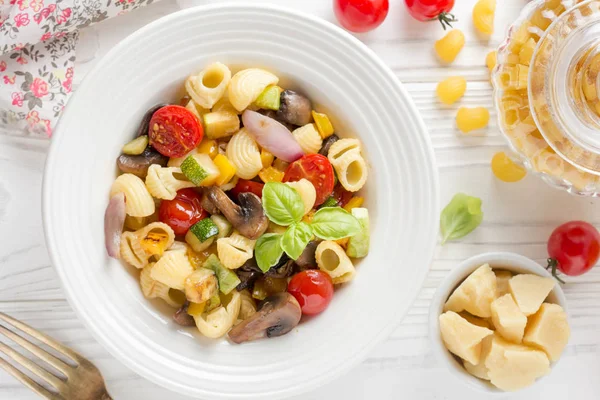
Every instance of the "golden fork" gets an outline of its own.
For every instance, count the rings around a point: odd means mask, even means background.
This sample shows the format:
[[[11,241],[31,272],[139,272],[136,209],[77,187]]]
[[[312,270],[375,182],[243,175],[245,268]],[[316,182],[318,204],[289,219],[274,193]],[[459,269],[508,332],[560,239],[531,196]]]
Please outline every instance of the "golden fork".
[[[46,388],[18,369],[0,357],[0,366],[32,390],[45,398],[53,400],[111,400],[104,383],[103,377],[97,368],[89,361],[77,353],[46,335],[19,321],[5,314],[0,312],[0,321],[5,323],[0,325],[0,333],[50,365],[65,376],[59,376],[40,366],[0,341],[0,351],[17,364],[29,370],[32,375],[45,382],[50,388]],[[71,362],[66,362],[53,355],[15,332],[16,328],[53,349]],[[13,330],[7,329],[6,324],[12,325]]]

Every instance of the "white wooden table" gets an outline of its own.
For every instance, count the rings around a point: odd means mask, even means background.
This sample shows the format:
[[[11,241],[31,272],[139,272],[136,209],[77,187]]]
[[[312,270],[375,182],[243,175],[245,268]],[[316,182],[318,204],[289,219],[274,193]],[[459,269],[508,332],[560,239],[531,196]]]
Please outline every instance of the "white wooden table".
[[[455,12],[461,21],[456,25],[466,33],[467,45],[451,68],[443,67],[436,62],[432,49],[433,42],[443,34],[438,23],[422,24],[412,21],[404,9],[404,0],[391,0],[389,16],[380,29],[359,37],[382,58],[406,85],[425,121],[435,149],[441,178],[441,198],[444,205],[458,190],[483,198],[485,221],[474,233],[461,241],[438,247],[426,281],[409,314],[388,340],[377,346],[365,361],[343,377],[296,399],[482,399],[480,395],[456,383],[433,357],[427,338],[427,318],[430,299],[441,279],[461,260],[483,252],[496,250],[517,252],[543,263],[546,256],[546,241],[552,229],[560,223],[572,219],[585,219],[600,226],[600,203],[592,199],[576,198],[548,187],[534,176],[515,184],[500,183],[492,175],[489,164],[494,153],[506,147],[496,127],[494,112],[488,130],[482,136],[466,137],[459,135],[454,126],[455,108],[442,108],[434,99],[435,84],[445,76],[460,74],[468,79],[468,91],[461,104],[472,106],[481,105],[492,108],[491,89],[483,57],[499,43],[509,22],[515,19],[526,0],[499,0],[496,21],[496,32],[488,43],[480,41],[472,28],[470,14],[475,0],[456,0]],[[48,141],[0,136],[0,309],[44,331],[78,350],[99,366],[115,399],[184,399],[139,377],[106,352],[85,329],[66,301],[55,272],[50,264],[43,236],[40,199],[42,174]],[[564,286],[569,302],[572,331],[572,338],[563,358],[550,377],[535,387],[505,397],[511,399],[564,399],[568,395],[579,400],[600,398],[600,267],[584,276],[571,280]],[[92,27],[83,32],[78,51],[78,66],[75,77],[78,82],[98,59],[122,38],[152,20],[192,4],[193,0],[164,0],[146,8]],[[271,0],[330,20],[334,21],[330,0]],[[36,399],[34,395],[0,370],[0,399]],[[195,4],[217,2],[197,0]]]

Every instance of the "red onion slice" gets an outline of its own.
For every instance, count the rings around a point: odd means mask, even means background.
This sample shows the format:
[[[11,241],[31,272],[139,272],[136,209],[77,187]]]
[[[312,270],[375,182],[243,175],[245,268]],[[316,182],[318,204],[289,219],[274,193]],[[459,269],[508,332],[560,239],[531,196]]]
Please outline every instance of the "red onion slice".
[[[302,157],[304,153],[302,149],[290,131],[281,123],[273,119],[251,110],[245,110],[242,115],[243,125],[260,146],[277,157],[287,162],[292,162]]]
[[[118,193],[112,196],[106,209],[104,220],[105,240],[105,244],[108,255],[113,258],[118,259],[120,258],[120,241],[126,215],[125,201],[126,201],[124,193]]]

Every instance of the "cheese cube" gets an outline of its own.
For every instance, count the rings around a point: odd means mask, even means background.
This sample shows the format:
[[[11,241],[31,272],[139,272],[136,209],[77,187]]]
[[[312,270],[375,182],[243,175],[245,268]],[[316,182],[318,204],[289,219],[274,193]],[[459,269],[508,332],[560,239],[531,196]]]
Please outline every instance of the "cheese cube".
[[[496,278],[497,284],[497,292],[496,294],[498,298],[504,295],[509,292],[508,285],[508,281],[514,276],[510,271],[502,270],[494,270]]]
[[[555,285],[554,279],[542,277],[530,274],[523,274],[515,276],[509,280],[509,290],[522,312],[527,316],[534,314],[538,311],[539,308]]]
[[[480,267],[465,279],[458,288],[454,291],[445,304],[445,311],[449,311],[460,312],[465,310],[473,315],[480,317],[487,318],[491,316],[490,306],[492,302],[496,297],[496,278],[488,263]]]
[[[489,375],[489,371],[485,365],[485,361],[490,353],[492,341],[495,334],[494,335],[490,335],[484,338],[482,342],[482,346],[479,363],[475,365],[465,360],[463,363],[466,370],[471,374],[476,377],[486,380],[490,380]]]
[[[460,316],[465,319],[470,323],[474,325],[490,329],[493,329],[493,325],[494,324],[490,323],[490,320],[477,317],[476,317],[472,315],[467,312],[464,311],[459,313]]]
[[[454,312],[449,311],[439,316],[440,328],[442,339],[446,347],[449,351],[474,365],[479,364],[482,346],[482,341],[485,337],[493,334],[493,331],[472,324]]]
[[[503,339],[498,335],[494,335],[489,352],[486,358],[485,363],[491,383],[500,389],[506,391],[515,391],[529,386],[534,383],[536,379],[547,374],[550,370],[550,363],[547,356],[544,352],[521,345],[510,343]]]
[[[505,294],[505,295],[495,300],[491,305],[492,320],[494,326],[499,334],[509,341],[521,344],[527,322],[527,318],[521,311],[510,294]]]
[[[570,336],[570,330],[566,314],[560,305],[547,303],[543,303],[537,313],[530,318],[523,341],[527,344],[545,351],[552,362],[557,361],[567,344]]]

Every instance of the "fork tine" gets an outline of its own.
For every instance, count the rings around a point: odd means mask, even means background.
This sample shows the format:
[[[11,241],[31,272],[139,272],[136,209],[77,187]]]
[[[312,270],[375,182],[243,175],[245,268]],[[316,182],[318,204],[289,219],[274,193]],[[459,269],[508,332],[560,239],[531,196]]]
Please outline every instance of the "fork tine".
[[[1,325],[0,326],[0,334],[4,334],[4,335],[30,352],[54,367],[68,376],[68,371],[74,369],[67,364],[26,339],[8,329]]]
[[[42,342],[59,352],[69,357],[75,362],[79,363],[84,358],[76,352],[65,346],[52,338],[41,332],[20,321],[15,319],[4,313],[0,312],[0,320],[7,322],[38,340]]]
[[[50,400],[60,400],[61,398],[57,395],[49,391],[37,383],[25,374],[0,357],[0,366],[4,369],[10,374],[29,388],[33,391],[46,398]]]
[[[9,357],[16,362],[30,370],[30,371],[46,381],[60,391],[65,386],[64,382],[60,379],[39,366],[29,359],[0,341],[0,349],[5,355]]]

